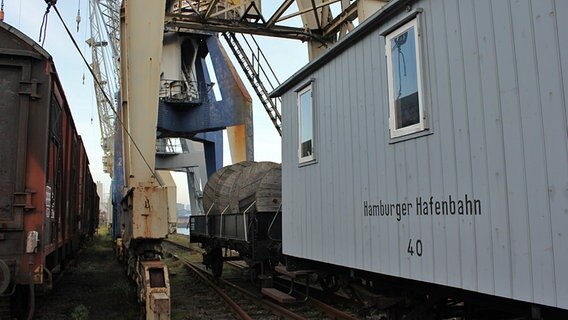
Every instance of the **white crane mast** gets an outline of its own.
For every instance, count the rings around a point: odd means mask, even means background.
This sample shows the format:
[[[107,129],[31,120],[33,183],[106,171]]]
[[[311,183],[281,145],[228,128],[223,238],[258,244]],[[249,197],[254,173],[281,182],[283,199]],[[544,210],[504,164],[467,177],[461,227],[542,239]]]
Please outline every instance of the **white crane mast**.
[[[113,143],[115,131],[114,122],[116,116],[114,107],[116,103],[115,96],[119,89],[119,63],[120,49],[119,45],[120,7],[120,1],[116,0],[91,0],[89,4],[89,13],[91,36],[86,42],[91,47],[92,55],[92,68],[100,85],[94,83],[101,133],[101,146],[104,152],[103,159],[103,168],[105,172],[112,175],[113,165],[114,143]]]
[[[128,269],[131,274],[136,274],[140,300],[145,306],[146,319],[170,319],[170,292],[168,270],[162,259],[161,241],[168,233],[168,216],[176,207],[174,183],[168,173],[156,170],[156,133],[160,96],[160,81],[163,74],[162,59],[180,59],[180,52],[163,54],[164,33],[194,33],[204,29],[207,33],[222,32],[230,38],[228,42],[262,101],[268,99],[268,91],[260,81],[258,59],[247,62],[244,50],[238,44],[232,32],[290,38],[308,42],[309,55],[312,60],[329,48],[342,36],[352,29],[354,19],[363,20],[383,5],[387,0],[282,0],[277,10],[267,19],[263,18],[260,0],[215,0],[209,1],[187,0],[122,0],[90,0],[90,23],[92,36],[87,42],[92,48],[93,69],[97,80],[95,86],[101,129],[101,144],[105,153],[103,159],[105,172],[113,174],[114,134],[122,134],[122,161],[126,194],[120,200],[120,224],[125,228],[121,241],[124,246],[123,257],[129,264]],[[245,159],[247,136],[246,124],[238,124],[243,128],[228,130],[229,143],[235,146],[235,154]],[[278,131],[280,127],[278,105],[265,106]],[[279,23],[300,15],[303,27],[289,27]],[[120,83],[120,127],[116,126],[115,93],[119,90]],[[341,14],[333,18],[330,6],[341,1]],[[299,11],[283,16],[295,1]],[[224,56],[223,50],[217,50],[217,56]]]

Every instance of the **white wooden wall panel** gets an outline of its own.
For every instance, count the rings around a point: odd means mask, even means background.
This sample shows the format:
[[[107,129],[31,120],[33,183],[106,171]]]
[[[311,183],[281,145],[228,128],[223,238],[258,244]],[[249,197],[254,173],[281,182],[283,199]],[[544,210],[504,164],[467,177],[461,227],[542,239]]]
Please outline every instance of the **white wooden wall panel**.
[[[558,234],[554,234],[552,226],[554,220],[559,223],[568,222],[568,187],[568,156],[566,150],[567,137],[568,131],[566,127],[566,105],[561,84],[562,76],[559,47],[558,45],[557,20],[566,18],[556,16],[554,1],[544,1],[538,4],[531,3],[534,24],[536,55],[538,73],[540,104],[539,108],[541,111],[544,142],[545,186],[542,196],[548,198],[548,211],[543,206],[539,212],[536,233],[542,236],[542,242],[539,250],[542,250],[542,259],[547,262],[542,264],[544,275],[536,281],[542,280],[542,285],[537,286],[535,281],[535,296],[541,294],[547,304],[554,304],[559,302],[557,296],[557,277],[561,277],[566,269],[556,270],[555,265],[561,266],[563,263],[555,263],[555,253],[560,261],[567,251],[562,252],[554,249],[554,239],[562,241]],[[557,194],[560,189],[565,191],[565,199],[558,199]],[[561,213],[563,208],[565,209],[564,219]],[[565,152],[558,152],[564,149]]]
[[[553,185],[554,190],[550,198],[552,205],[551,209],[552,217],[552,233],[554,246],[555,268],[555,278],[557,298],[557,302],[568,301],[568,273],[563,271],[568,269],[568,259],[562,259],[568,251],[568,241],[566,241],[566,226],[568,222],[568,170],[566,170],[568,159],[568,140],[563,133],[568,132],[568,117],[566,108],[568,97],[568,38],[561,30],[568,30],[568,20],[560,17],[564,17],[568,16],[568,6],[562,4],[557,0],[551,6],[555,12],[557,29],[555,35],[558,46],[557,52],[560,62],[560,68],[556,71],[561,70],[561,76],[558,80],[561,85],[559,95],[561,99],[560,105],[556,109],[557,116],[556,121],[564,121],[564,130],[557,133],[564,137],[563,143],[548,149],[549,152],[554,152],[554,148],[558,148],[558,157],[547,157],[555,163],[551,168],[552,175],[554,176]],[[562,137],[558,137],[559,140],[562,141]]]
[[[436,283],[521,300],[568,308],[568,219],[568,117],[566,113],[566,98],[568,94],[568,22],[562,19],[568,15],[568,1],[492,1],[488,0],[448,1],[423,0],[413,6],[424,10],[419,14],[422,30],[421,37],[424,61],[425,100],[430,112],[431,135],[396,143],[389,140],[385,40],[381,32],[406,15],[402,12],[300,81],[298,85],[313,78],[316,126],[316,164],[298,166],[298,137],[296,94],[293,88],[283,96],[283,140],[284,252],[288,254],[369,271]],[[463,199],[464,195],[481,201],[482,214],[477,216],[416,216],[416,199],[429,200]],[[395,217],[368,217],[363,214],[364,201],[373,204],[413,203],[412,214],[397,221]],[[422,256],[411,255],[406,251],[410,240],[422,242]]]

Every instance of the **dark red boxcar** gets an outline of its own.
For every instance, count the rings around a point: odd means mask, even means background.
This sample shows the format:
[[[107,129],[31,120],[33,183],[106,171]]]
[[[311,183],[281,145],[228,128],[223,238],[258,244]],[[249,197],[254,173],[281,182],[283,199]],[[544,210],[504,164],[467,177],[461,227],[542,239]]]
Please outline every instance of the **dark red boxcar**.
[[[11,297],[11,308],[19,310],[33,308],[33,290],[49,288],[52,284],[52,270],[58,266],[63,266],[79,247],[81,240],[92,236],[98,223],[98,211],[99,197],[88,167],[89,163],[81,138],[78,134],[51,56],[41,47],[22,33],[7,24],[0,22],[0,294],[4,297]],[[0,312],[8,308],[0,306]],[[12,317],[21,316],[12,312]],[[0,314],[0,319],[8,315]]]

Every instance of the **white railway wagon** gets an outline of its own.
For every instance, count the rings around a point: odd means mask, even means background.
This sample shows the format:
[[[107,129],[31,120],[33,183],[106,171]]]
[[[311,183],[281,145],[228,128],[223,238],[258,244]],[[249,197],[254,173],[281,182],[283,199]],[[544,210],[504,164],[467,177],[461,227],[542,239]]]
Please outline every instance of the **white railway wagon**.
[[[281,96],[283,105],[283,246],[284,254],[332,264],[549,306],[568,309],[568,124],[566,105],[568,84],[568,0],[502,1],[476,0],[444,1],[438,0],[404,1],[393,0],[328,52],[304,67],[273,92],[271,96]]]

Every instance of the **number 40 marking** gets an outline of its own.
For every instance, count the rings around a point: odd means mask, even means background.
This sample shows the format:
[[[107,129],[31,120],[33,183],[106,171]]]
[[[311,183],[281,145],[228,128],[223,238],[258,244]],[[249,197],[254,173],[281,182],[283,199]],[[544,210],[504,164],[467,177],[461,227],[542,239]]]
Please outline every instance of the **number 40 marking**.
[[[408,247],[407,252],[412,256],[413,256],[415,252],[419,257],[422,256],[423,249],[421,240],[416,240],[413,245],[413,240],[411,239],[409,239]]]

